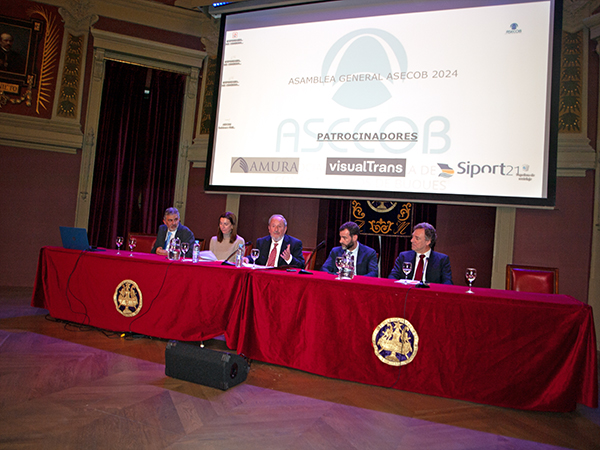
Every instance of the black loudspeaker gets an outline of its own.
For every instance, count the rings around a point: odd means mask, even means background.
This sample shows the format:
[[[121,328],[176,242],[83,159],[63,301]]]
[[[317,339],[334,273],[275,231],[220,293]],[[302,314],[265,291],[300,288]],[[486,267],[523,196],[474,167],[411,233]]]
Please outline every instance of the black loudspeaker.
[[[249,370],[249,366],[246,360],[239,355],[221,352],[178,341],[168,341],[165,352],[165,372],[167,376],[216,388],[226,390],[246,380]]]

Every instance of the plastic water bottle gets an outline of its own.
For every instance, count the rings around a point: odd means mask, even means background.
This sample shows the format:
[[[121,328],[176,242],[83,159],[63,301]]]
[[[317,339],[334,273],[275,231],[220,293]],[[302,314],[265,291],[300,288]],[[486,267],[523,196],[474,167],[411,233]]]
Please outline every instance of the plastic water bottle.
[[[353,279],[355,272],[354,255],[350,254],[348,260],[348,277],[349,279]]]
[[[193,253],[192,257],[193,263],[197,263],[199,259],[200,247],[199,240],[195,240],[195,242],[193,245]]]
[[[240,267],[242,266],[243,254],[243,244],[240,244],[237,251],[236,255],[235,262],[236,267]]]

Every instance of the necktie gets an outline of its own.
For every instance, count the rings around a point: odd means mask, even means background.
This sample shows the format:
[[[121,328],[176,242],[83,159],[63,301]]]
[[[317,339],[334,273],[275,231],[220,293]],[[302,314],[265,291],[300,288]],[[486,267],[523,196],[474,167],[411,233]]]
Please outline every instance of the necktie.
[[[414,280],[418,281],[422,281],[423,276],[424,262],[425,255],[423,254],[419,255],[419,259],[420,257],[417,267],[415,275]]]
[[[168,251],[169,247],[169,243],[171,239],[172,234],[173,233],[169,231],[168,230],[167,235],[165,242],[165,247],[164,249]]]
[[[275,261],[277,254],[277,247],[278,243],[276,242],[275,242],[271,251],[267,262],[267,266],[273,267],[275,265]]]

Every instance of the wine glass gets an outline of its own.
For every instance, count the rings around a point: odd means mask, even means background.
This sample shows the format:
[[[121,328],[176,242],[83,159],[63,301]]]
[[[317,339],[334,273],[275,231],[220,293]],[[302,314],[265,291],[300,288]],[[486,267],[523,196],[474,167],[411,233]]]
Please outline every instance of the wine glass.
[[[477,270],[474,268],[467,268],[466,271],[466,278],[469,284],[469,289],[466,293],[474,293],[474,292],[471,287],[473,282],[476,278],[477,274]]]
[[[252,248],[251,252],[251,256],[253,260],[253,269],[255,269],[256,265],[256,261],[258,258],[260,254],[260,250],[257,248]]]
[[[335,261],[335,265],[338,270],[338,274],[337,279],[341,279],[342,270],[344,266],[344,257],[342,256],[338,256]]]
[[[187,253],[189,249],[189,243],[187,242],[182,242],[181,245],[181,258],[183,262],[185,260],[185,256]]]
[[[405,277],[402,281],[403,284],[407,284],[408,283],[408,279],[407,278],[409,274],[412,270],[412,262],[403,262],[402,265],[402,270],[405,275]]]
[[[133,256],[133,250],[136,246],[137,245],[137,241],[135,237],[134,239],[133,237],[129,239],[129,241],[130,255],[128,256]]]
[[[117,236],[116,238],[117,254],[120,254],[120,247],[122,246],[124,239],[122,236]]]

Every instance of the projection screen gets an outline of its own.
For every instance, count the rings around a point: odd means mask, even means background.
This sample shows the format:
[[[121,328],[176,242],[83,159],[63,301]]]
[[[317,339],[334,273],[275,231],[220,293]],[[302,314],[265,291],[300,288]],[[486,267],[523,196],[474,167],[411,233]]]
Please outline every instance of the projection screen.
[[[552,207],[555,201],[560,7],[553,1],[397,1],[393,2],[341,0],[226,14],[222,18],[213,131],[210,137],[205,187],[208,192],[257,193],[293,196],[331,197]]]

